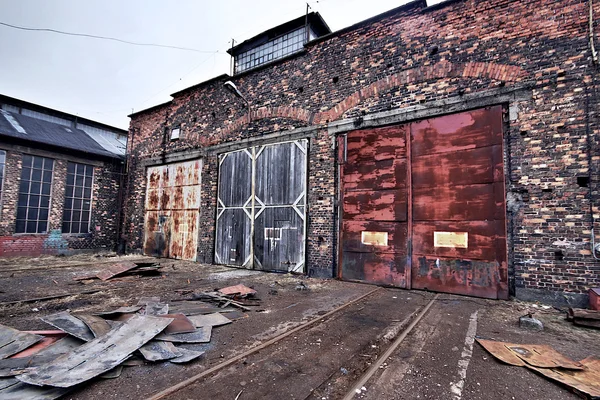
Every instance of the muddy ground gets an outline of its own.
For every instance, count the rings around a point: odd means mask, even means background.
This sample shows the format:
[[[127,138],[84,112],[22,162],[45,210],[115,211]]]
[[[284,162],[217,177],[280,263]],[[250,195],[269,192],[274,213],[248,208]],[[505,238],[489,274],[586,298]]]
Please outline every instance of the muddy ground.
[[[206,291],[241,283],[256,289],[261,302],[231,324],[214,329],[211,343],[204,345],[190,345],[186,347],[207,351],[201,358],[188,364],[154,363],[125,368],[119,379],[91,381],[64,397],[71,399],[141,399],[146,398],[336,308],[373,290],[376,286],[332,280],[320,280],[285,274],[265,273],[170,260],[157,260],[164,267],[162,276],[103,282],[97,280],[86,285],[73,281],[73,277],[101,270],[103,266],[120,258],[81,256],[63,258],[49,257],[3,261],[0,267],[0,323],[24,330],[51,329],[38,317],[69,309],[75,312],[96,312],[136,303],[141,296],[157,296],[167,302],[174,302],[190,296],[186,291]],[[476,343],[465,369],[464,347],[469,326],[481,337],[513,342],[550,344],[565,355],[578,359],[600,354],[600,335],[597,331],[573,327],[558,310],[528,303],[495,301],[440,294],[422,319],[355,398],[376,399],[567,399],[579,398],[567,390],[523,368],[501,364]],[[175,399],[341,399],[370,365],[376,361],[408,323],[435,295],[429,292],[381,288],[365,298],[282,340],[167,397]],[[533,332],[518,327],[518,317],[532,311],[546,325],[543,332]],[[43,301],[12,303],[16,301],[84,291],[88,293]],[[299,282],[309,288],[300,291]],[[124,259],[141,259],[131,256]]]

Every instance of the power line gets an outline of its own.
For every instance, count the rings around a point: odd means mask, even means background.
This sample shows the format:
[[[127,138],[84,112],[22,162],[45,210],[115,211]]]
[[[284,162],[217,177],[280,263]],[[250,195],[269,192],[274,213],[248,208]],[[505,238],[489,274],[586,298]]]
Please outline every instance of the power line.
[[[43,32],[49,32],[63,35],[84,37],[97,39],[114,41],[122,43],[127,44],[138,46],[145,46],[165,48],[202,53],[215,53],[212,51],[204,51],[196,49],[184,47],[165,45],[150,43],[145,43],[133,42],[121,39],[110,37],[80,33],[66,32],[64,31],[46,28],[33,28],[14,25],[2,22],[0,22],[0,26],[1,25],[16,29],[28,31]]]

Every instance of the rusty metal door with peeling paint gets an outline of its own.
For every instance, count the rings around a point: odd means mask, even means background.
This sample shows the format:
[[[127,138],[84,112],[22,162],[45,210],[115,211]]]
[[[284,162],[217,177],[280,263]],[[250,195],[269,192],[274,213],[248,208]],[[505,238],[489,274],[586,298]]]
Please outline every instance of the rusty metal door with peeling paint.
[[[150,167],[147,170],[147,186],[145,210],[144,239],[144,254],[154,256],[190,260],[195,260],[197,255],[198,227],[199,219],[202,160],[196,160],[179,163]]]
[[[305,263],[307,154],[308,140],[294,141],[253,147],[238,151],[220,155],[215,253],[215,262],[219,264],[274,271],[303,272]]]
[[[340,144],[344,158],[340,169],[342,204],[341,253],[341,278],[488,298],[508,298],[503,155],[502,106],[495,106],[391,127],[349,132]]]
[[[408,221],[407,166],[406,125],[349,132],[345,137],[340,138],[342,151],[339,155],[342,159],[340,182],[343,194],[342,203],[343,213],[341,235],[341,275],[344,279],[365,281],[375,283],[403,287],[407,287],[407,243]]]

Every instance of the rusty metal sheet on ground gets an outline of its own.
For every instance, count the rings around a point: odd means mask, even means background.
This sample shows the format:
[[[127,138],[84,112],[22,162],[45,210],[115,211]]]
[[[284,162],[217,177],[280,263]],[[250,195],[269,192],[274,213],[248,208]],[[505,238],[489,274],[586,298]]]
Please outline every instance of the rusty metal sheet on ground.
[[[528,365],[526,367],[535,371],[552,380],[557,381],[574,389],[575,391],[593,398],[600,398],[600,359],[597,357],[589,357],[579,362],[584,366],[584,370],[571,370],[559,368],[539,368]]]
[[[223,288],[217,291],[223,295],[234,295],[238,294],[243,296],[246,295],[252,295],[257,294],[255,290],[245,286],[241,284],[237,285]]]
[[[43,339],[42,336],[24,332],[2,325],[0,325],[0,359],[4,359],[22,351]]]
[[[96,276],[103,281],[109,280],[111,278],[138,267],[137,263],[129,262],[123,262],[119,263],[111,264],[105,267],[103,271],[99,272]]]
[[[173,323],[172,321],[162,333],[166,334],[191,333],[196,331],[196,327],[193,322],[189,319],[183,314],[179,313],[180,314],[169,314],[159,315],[159,317],[168,318],[173,319]]]
[[[169,361],[173,363],[185,363],[193,360],[201,356],[206,352],[202,351],[199,351],[182,348],[177,348],[177,349],[181,354],[182,355],[178,357],[170,360]]]
[[[568,369],[583,369],[584,367],[581,363],[571,360],[558,352],[549,346],[545,345],[531,345],[507,345],[507,347],[519,357],[530,365],[542,368],[554,368],[558,367]]]
[[[0,399],[5,400],[52,400],[60,398],[71,390],[71,388],[43,387],[34,386],[23,383],[15,379],[14,381],[11,381],[11,385],[0,390]]]
[[[85,342],[71,336],[68,336],[61,339],[49,346],[41,350],[36,354],[21,358],[12,358],[0,360],[0,377],[10,376],[14,376],[24,372],[27,368],[40,365],[44,363],[49,362],[58,357],[83,344]]]
[[[162,334],[156,336],[156,340],[167,341],[177,343],[206,343],[210,342],[212,327],[202,327],[191,333],[173,334],[169,335],[160,333]]]
[[[82,340],[87,341],[94,339],[94,336],[92,332],[84,322],[72,315],[66,311],[39,318],[43,321],[65,332]]]
[[[141,304],[140,306],[122,307],[119,308],[112,311],[97,313],[94,315],[101,315],[108,316],[116,314],[127,314],[134,313],[138,311],[142,308]]]
[[[209,326],[213,327],[214,326],[219,326],[231,323],[232,321],[228,318],[219,313],[213,313],[211,314],[197,315],[188,317],[191,322],[197,327]]]
[[[120,377],[121,374],[123,369],[123,365],[119,365],[117,366],[111,370],[99,376],[100,378],[105,379],[114,379]]]
[[[225,312],[227,311],[204,302],[199,301],[197,302],[184,302],[172,304],[170,306],[170,311],[174,313],[181,313],[187,315],[187,316],[203,314],[209,314],[217,312]]]
[[[510,365],[517,366],[525,366],[525,362],[522,360],[507,347],[515,344],[509,343],[501,342],[490,340],[486,340],[477,338],[476,341],[485,349],[491,354],[495,357],[501,361]]]
[[[53,344],[68,335],[62,331],[58,330],[53,333],[49,333],[43,334],[40,332],[53,332],[51,331],[30,331],[27,333],[37,334],[44,337],[43,339],[35,344],[20,352],[10,357],[13,358],[22,358],[31,356],[39,352],[45,348]]]
[[[151,361],[157,361],[173,359],[179,357],[184,354],[176,348],[171,342],[152,340],[140,348],[139,350],[146,360]]]
[[[93,340],[56,359],[52,362],[43,365],[30,372],[17,376],[20,381],[35,385],[49,385],[59,387],[70,387],[86,381],[112,369],[126,359],[129,355],[149,341],[162,331],[172,321],[171,319],[136,315],[121,326],[111,331],[107,335]]]
[[[86,314],[81,314],[76,317],[84,322],[96,338],[104,335],[112,329],[121,323],[117,321],[106,320],[98,316]]]

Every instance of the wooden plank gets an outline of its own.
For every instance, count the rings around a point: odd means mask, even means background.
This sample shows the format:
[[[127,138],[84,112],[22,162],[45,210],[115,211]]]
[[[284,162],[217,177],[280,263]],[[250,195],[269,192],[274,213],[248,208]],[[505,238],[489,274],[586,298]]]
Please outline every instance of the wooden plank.
[[[22,332],[4,325],[0,325],[0,360],[7,358],[24,350],[30,346],[42,340],[43,336]]]
[[[121,363],[132,353],[160,333],[173,320],[166,318],[136,315],[122,325],[103,337],[97,338],[48,363],[41,366],[32,371],[16,377],[22,382],[40,386],[47,385],[58,387],[70,387],[86,381],[112,369]]]

